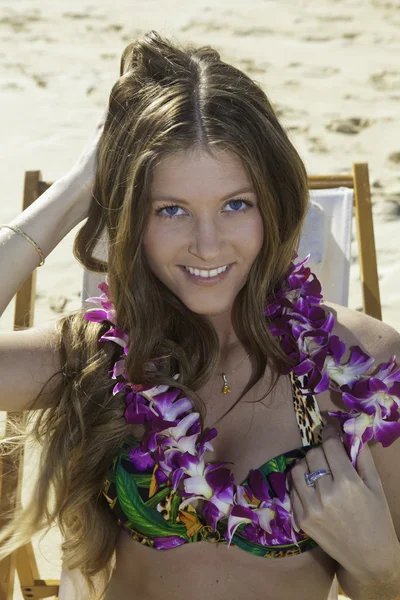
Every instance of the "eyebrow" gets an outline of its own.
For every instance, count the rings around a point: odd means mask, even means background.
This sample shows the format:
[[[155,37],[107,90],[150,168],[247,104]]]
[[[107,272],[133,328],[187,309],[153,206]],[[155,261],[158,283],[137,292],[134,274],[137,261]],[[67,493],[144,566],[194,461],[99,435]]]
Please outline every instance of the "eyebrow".
[[[168,201],[177,202],[186,205],[190,205],[190,203],[186,200],[170,196],[158,196],[152,198],[152,202],[164,201]],[[255,193],[255,191],[251,186],[246,186],[230,193],[224,196],[220,200],[221,202],[233,196],[235,196],[241,193]]]

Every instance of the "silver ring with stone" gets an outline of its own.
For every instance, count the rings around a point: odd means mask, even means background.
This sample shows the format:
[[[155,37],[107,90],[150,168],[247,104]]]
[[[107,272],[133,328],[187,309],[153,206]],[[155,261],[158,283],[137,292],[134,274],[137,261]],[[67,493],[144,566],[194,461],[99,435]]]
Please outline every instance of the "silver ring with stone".
[[[330,470],[328,469],[319,469],[321,470],[317,470],[310,473],[305,473],[305,480],[308,486],[311,487],[315,487],[315,482],[322,477],[326,475],[332,474]]]

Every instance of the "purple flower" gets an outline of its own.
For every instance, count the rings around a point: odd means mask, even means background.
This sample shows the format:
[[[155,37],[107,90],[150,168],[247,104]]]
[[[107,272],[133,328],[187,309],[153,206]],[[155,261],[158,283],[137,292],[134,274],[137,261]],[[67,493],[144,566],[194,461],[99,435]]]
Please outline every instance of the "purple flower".
[[[271,316],[285,307],[294,308],[297,302],[301,297],[307,300],[308,304],[318,304],[322,298],[321,291],[321,286],[318,280],[314,277],[313,281],[308,281],[312,271],[307,267],[302,266],[309,260],[310,254],[304,260],[291,266],[280,289],[268,300],[268,304],[265,308],[264,313],[267,316]]]
[[[181,415],[186,413],[191,410],[192,410],[193,406],[192,402],[187,398],[183,398],[176,400],[182,390],[176,389],[170,389],[152,396],[149,406],[152,411],[166,421],[175,421]],[[167,386],[159,386],[163,388]]]
[[[270,473],[269,478],[277,497],[273,496],[267,483],[259,470],[251,470],[248,479],[248,486],[236,486],[236,493],[234,499],[235,504],[230,513],[228,520],[228,528],[224,536],[229,545],[237,528],[242,524],[246,524],[242,534],[248,539],[263,545],[277,545],[291,543],[298,544],[291,512],[291,504],[287,489],[285,473]]]
[[[230,512],[228,522],[228,528],[226,532],[225,537],[229,546],[237,528],[242,524],[245,523],[251,523],[255,522],[258,526],[259,522],[258,517],[255,510],[249,508],[242,505],[235,505]]]
[[[159,441],[165,451],[166,457],[171,450],[178,450],[182,453],[188,452],[193,455],[196,455],[196,443],[199,433],[189,436],[186,435],[188,429],[199,419],[199,413],[190,413],[185,417],[176,425],[167,428],[160,432]],[[161,436],[165,437],[161,441]]]
[[[209,524],[215,532],[217,521],[223,517],[227,516],[232,504],[234,489],[234,478],[230,470],[223,467],[224,463],[211,464],[205,465],[204,461],[195,462],[193,459],[184,469],[186,474],[190,476],[184,480],[184,491],[181,495],[186,498],[180,505],[180,510],[185,506],[198,499],[204,500],[208,500],[203,507],[203,514]]]
[[[383,418],[381,410],[379,406],[373,415],[365,412],[358,412],[348,413],[341,411],[327,413],[333,417],[338,418],[342,425],[345,441],[350,449],[350,456],[352,464],[355,468],[357,457],[363,446],[366,443],[373,437],[385,447],[391,445],[400,435],[400,423],[397,421],[391,421]]]
[[[116,315],[109,294],[108,279],[106,275],[105,281],[100,283],[97,287],[103,292],[100,297],[91,297],[86,299],[86,302],[91,302],[99,305],[103,307],[102,309],[89,309],[84,316],[85,319],[90,321],[101,322],[106,320],[116,325]]]
[[[400,372],[396,364],[395,355],[390,362],[383,365],[375,376],[359,378],[352,386],[346,385],[341,387],[343,400],[352,412],[348,413],[340,411],[328,413],[340,420],[345,434],[345,438],[349,446],[352,463],[354,467],[358,454],[363,446],[373,437],[385,447],[391,445],[400,435],[400,425],[399,421],[400,415]],[[353,364],[361,371],[371,361],[357,347]]]
[[[129,452],[129,456],[130,460],[137,470],[142,472],[154,468],[155,462],[151,456],[149,452],[144,451],[140,446],[136,448],[132,448]]]
[[[151,538],[154,544],[154,548],[161,550],[166,550],[174,548],[186,543],[188,542],[185,539],[178,536],[168,536],[164,537],[157,537]]]
[[[199,458],[202,458],[205,452],[208,451],[213,451],[213,447],[210,443],[210,441],[216,437],[218,433],[216,429],[217,428],[210,428],[208,432],[203,434],[200,439],[199,441],[198,450]]]
[[[345,351],[345,345],[339,340],[337,336],[331,336],[330,345],[332,354],[325,360],[325,366],[329,376],[329,379],[339,386],[347,385],[351,386],[360,379],[360,375],[364,374],[371,366],[375,360],[364,353],[358,345],[352,348],[349,361],[345,364],[341,364],[341,359]]]
[[[128,334],[118,327],[112,328],[97,340],[100,342],[105,341],[112,341],[116,343],[125,348],[129,341]]]
[[[129,392],[125,397],[126,408],[125,413],[125,419],[127,423],[134,424],[142,424],[149,419],[148,418],[150,411],[147,400],[139,394],[134,392]]]

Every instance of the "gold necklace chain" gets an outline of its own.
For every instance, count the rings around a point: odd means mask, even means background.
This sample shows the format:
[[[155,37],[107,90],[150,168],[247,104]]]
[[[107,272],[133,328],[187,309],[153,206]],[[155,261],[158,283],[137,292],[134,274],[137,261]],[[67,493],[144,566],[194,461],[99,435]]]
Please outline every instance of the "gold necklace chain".
[[[224,384],[221,391],[224,395],[226,395],[232,391],[229,387],[226,376],[229,375],[237,370],[244,361],[249,357],[251,353],[249,353],[241,362],[238,366],[234,369],[227,373],[224,372],[219,374],[219,376],[222,376]],[[167,355],[164,357],[158,357],[161,358],[166,358],[171,355]]]
[[[250,352],[241,362],[237,367],[230,372],[226,373],[223,372],[223,373],[219,375],[223,377],[224,384],[222,388],[221,393],[225,394],[225,395],[231,392],[231,390],[229,387],[226,376],[236,371],[241,364],[250,356]]]

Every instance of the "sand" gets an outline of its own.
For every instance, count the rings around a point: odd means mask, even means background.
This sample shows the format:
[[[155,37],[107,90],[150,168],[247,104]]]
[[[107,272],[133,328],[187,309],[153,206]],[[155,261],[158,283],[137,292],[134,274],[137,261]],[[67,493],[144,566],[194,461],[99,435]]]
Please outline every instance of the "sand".
[[[219,50],[224,59],[243,69],[263,86],[311,174],[350,173],[352,162],[368,162],[374,210],[374,223],[383,314],[383,321],[400,330],[400,267],[398,242],[400,210],[400,148],[399,135],[400,99],[400,6],[398,1],[371,0],[257,1],[220,0],[216,4],[202,0],[193,3],[130,0],[98,1],[92,5],[73,0],[67,2],[3,0],[0,7],[0,175],[1,179],[0,224],[5,224],[21,212],[24,171],[40,169],[45,180],[54,181],[70,169],[91,135],[118,75],[120,55],[125,46],[139,35],[153,29],[164,35],[199,45],[211,44]],[[45,267],[38,269],[35,324],[60,316],[80,305],[81,268],[72,255],[72,243],[79,224],[47,258]],[[42,578],[56,578],[61,570],[56,531],[42,546],[45,559],[37,553]],[[356,240],[353,236],[349,307],[359,310],[362,306]],[[0,332],[12,329],[14,305],[12,301],[0,320]],[[31,473],[35,455],[30,454],[26,471]],[[30,488],[27,481],[23,490],[26,499]],[[16,590],[14,598],[23,598]]]

